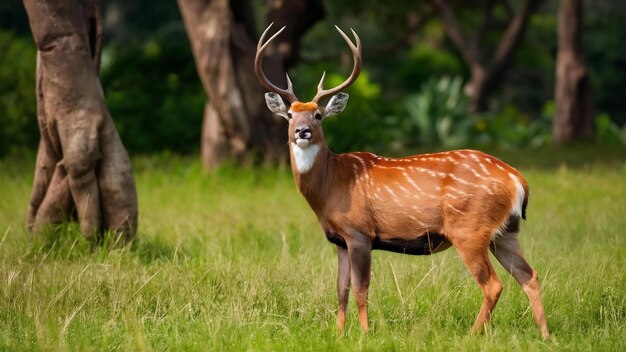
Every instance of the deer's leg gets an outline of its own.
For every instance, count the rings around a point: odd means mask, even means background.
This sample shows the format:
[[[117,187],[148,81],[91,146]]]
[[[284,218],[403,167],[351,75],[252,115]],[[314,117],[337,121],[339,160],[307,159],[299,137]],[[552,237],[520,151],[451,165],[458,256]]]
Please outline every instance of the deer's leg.
[[[351,269],[350,268],[350,258],[348,253],[348,249],[337,245],[338,261],[337,293],[338,295],[338,322],[337,322],[339,331],[343,331],[345,325],[347,306],[349,298],[350,282]]]
[[[348,249],[351,272],[351,279],[354,295],[357,305],[360,323],[364,331],[368,331],[367,304],[367,297],[370,280],[371,258],[371,253],[372,247],[371,240],[367,237],[362,235],[360,236],[355,236],[347,243]]]
[[[517,280],[528,297],[531,305],[533,314],[535,321],[539,327],[544,340],[549,337],[549,333],[545,316],[537,274],[523,257],[516,233],[508,233],[495,239],[491,244],[490,248],[492,252],[505,269]]]
[[[489,322],[494,308],[502,291],[503,287],[493,267],[490,262],[487,249],[488,245],[482,245],[470,239],[454,244],[468,270],[473,276],[479,285],[483,295],[483,301],[477,317],[471,329],[472,333],[478,332],[484,329],[485,325]]]

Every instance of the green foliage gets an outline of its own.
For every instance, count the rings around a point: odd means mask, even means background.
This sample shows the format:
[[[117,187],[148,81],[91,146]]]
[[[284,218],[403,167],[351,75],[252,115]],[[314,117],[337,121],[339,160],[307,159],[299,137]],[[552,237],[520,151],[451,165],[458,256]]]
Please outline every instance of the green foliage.
[[[168,150],[184,153],[196,150],[199,143],[205,94],[198,80],[193,60],[186,40],[166,37],[150,41],[145,44],[128,43],[123,46],[110,45],[104,50],[101,79],[109,109],[124,143],[129,151],[144,153]],[[9,32],[0,32],[0,138],[0,155],[36,149],[39,136],[37,125],[35,85],[35,67],[36,49],[30,38],[15,37]]]
[[[556,30],[557,23],[555,12],[550,11],[538,12],[531,17],[524,40],[520,43],[520,47],[515,51],[510,70],[507,74],[505,80],[493,97],[492,106],[496,111],[507,105],[512,105],[533,118],[542,117],[542,109],[546,101],[552,97],[554,88],[555,74]]]
[[[624,82],[626,82],[626,51],[622,50],[626,37],[626,7],[619,1],[585,2],[585,20],[583,24],[582,41],[581,45],[591,80],[595,111],[600,114],[608,114],[619,125],[626,124],[626,101],[623,97]]]
[[[389,146],[397,136],[396,119],[389,107],[381,101],[381,88],[378,84],[371,82],[367,71],[363,70],[359,78],[351,87],[349,91],[350,97],[347,107],[338,117],[330,117],[324,121],[325,136],[332,151],[341,152],[360,150],[371,150],[377,147]],[[327,86],[335,86],[344,81],[345,77],[335,74],[330,74],[327,79]]]
[[[11,153],[20,152],[26,149],[36,149],[38,138],[35,85],[35,72],[36,48],[31,38],[21,38],[15,36],[10,32],[0,30],[0,157]]]
[[[410,92],[413,91],[433,77],[437,77],[460,74],[463,70],[462,65],[458,58],[447,51],[420,42],[419,44],[410,49],[406,59],[396,68],[389,68],[389,70],[394,69],[397,74],[391,75],[392,83]]]
[[[0,350],[17,351],[85,350],[258,351],[442,351],[623,351],[626,322],[626,237],[622,236],[626,223],[626,160],[624,154],[598,148],[581,158],[580,150],[541,150],[533,153],[494,154],[519,168],[527,176],[532,195],[520,236],[525,256],[539,274],[546,313],[553,339],[543,343],[528,308],[528,300],[515,280],[492,258],[495,270],[505,286],[486,335],[471,336],[468,331],[480,307],[481,292],[453,249],[425,258],[375,250],[369,299],[370,333],[360,332],[354,300],[349,303],[347,330],[343,337],[336,333],[336,257],[334,246],[326,241],[316,218],[294,186],[292,176],[282,170],[223,167],[206,175],[195,158],[145,157],[133,160],[141,210],[139,236],[132,246],[120,249],[93,248],[79,235],[75,224],[64,225],[45,236],[34,238],[23,229],[32,177],[33,160],[0,160],[0,313]],[[607,163],[606,154],[615,155],[616,159]]]
[[[410,0],[395,0],[392,7],[387,3],[375,0],[348,0],[340,1],[324,0],[324,6],[331,23],[335,23],[339,20],[347,18],[363,23],[373,23],[377,25],[381,31],[390,33],[394,36],[406,30],[405,26],[407,13],[422,14],[426,12],[429,4],[424,2],[417,2]]]
[[[133,153],[159,152],[166,150],[182,153],[198,150],[204,105],[206,96],[199,81],[191,53],[186,40],[182,38],[182,32],[177,36],[153,39],[144,44],[128,43],[123,46],[114,45],[107,47],[103,56],[103,64],[101,78],[108,106],[117,128],[127,149]]]
[[[463,81],[461,77],[446,77],[430,79],[422,86],[420,92],[411,96],[404,101],[409,117],[403,130],[407,132],[404,136],[409,146],[425,145],[432,146],[454,147],[467,144],[473,125],[473,118],[467,114],[467,98],[463,92]]]
[[[409,116],[403,128],[403,137],[409,147],[424,146],[434,147],[453,148],[471,145],[478,146],[484,146],[493,145],[512,149],[525,148],[535,148],[546,144],[550,141],[551,119],[553,112],[553,104],[548,104],[542,117],[534,120],[511,105],[506,105],[500,111],[475,114],[467,113],[468,98],[463,94],[463,82],[461,77],[445,77],[431,79],[423,85],[420,92],[411,96],[404,101]]]
[[[595,120],[596,132],[596,140],[603,143],[615,144],[619,144],[626,145],[626,123],[620,128],[609,116],[605,114],[598,115]]]
[[[304,62],[292,68],[296,91],[302,99],[310,98],[322,71],[339,72],[352,66],[336,54],[347,52],[345,44],[331,26],[336,23],[343,29],[354,28],[362,38],[364,50],[363,75],[349,91],[351,98],[345,113],[325,122],[329,143],[335,151],[366,150],[403,152],[403,148],[426,146],[447,148],[468,145],[496,145],[514,148],[550,143],[551,116],[544,111],[553,94],[554,74],[554,54],[556,50],[557,2],[549,2],[531,17],[526,35],[515,54],[505,82],[493,98],[491,112],[478,115],[463,114],[461,91],[445,92],[436,87],[441,76],[468,78],[468,70],[460,55],[448,42],[439,16],[435,13],[419,32],[412,34],[411,47],[389,45],[406,35],[407,23],[429,13],[429,4],[405,0],[389,3],[371,0],[325,1],[326,20],[313,27],[304,37],[300,50]],[[166,150],[178,153],[193,153],[199,144],[205,95],[198,79],[181,20],[175,2],[152,3],[146,0],[127,2],[116,0],[103,3],[103,13],[111,17],[117,25],[105,24],[105,47],[101,79],[111,114],[126,146],[133,153],[159,153]],[[618,143],[626,121],[626,101],[620,94],[626,76],[626,53],[620,44],[626,41],[625,10],[620,1],[585,2],[582,45],[592,84],[599,142]],[[0,7],[0,13],[5,14],[0,28],[9,28],[14,32],[0,32],[0,156],[35,149],[38,138],[35,93],[35,48],[28,33],[28,24],[20,1],[11,0]],[[483,14],[482,5],[472,4],[455,8],[461,27],[476,32]],[[263,2],[254,2],[256,19],[261,28],[265,11]],[[497,6],[493,18],[497,23],[506,17],[505,6]],[[478,44],[493,47],[500,35],[488,35]],[[447,100],[458,94],[458,105],[448,106]],[[343,79],[337,75],[329,74],[328,84]],[[423,85],[431,92],[414,94]],[[329,63],[319,59],[333,56]]]
[[[523,113],[515,107],[511,105],[504,106],[500,111],[483,113],[477,116],[475,127],[474,143],[480,145],[494,145],[510,149],[537,148],[549,144],[551,140],[551,136],[553,109],[553,102],[546,105],[544,114],[540,118],[534,119]]]

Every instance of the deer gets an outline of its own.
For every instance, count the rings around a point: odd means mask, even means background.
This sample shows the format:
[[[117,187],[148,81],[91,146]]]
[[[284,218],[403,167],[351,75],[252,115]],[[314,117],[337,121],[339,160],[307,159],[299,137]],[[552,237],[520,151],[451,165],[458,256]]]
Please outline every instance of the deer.
[[[269,24],[259,40],[254,63],[255,72],[261,84],[270,91],[264,95],[269,111],[287,119],[291,168],[296,185],[315,214],[328,241],[336,246],[338,260],[337,283],[338,308],[337,313],[337,327],[340,333],[344,331],[348,301],[351,286],[358,311],[361,330],[368,331],[367,299],[371,275],[371,250],[381,250],[413,255],[432,255],[454,246],[465,266],[478,284],[484,298],[470,333],[479,333],[484,331],[504,287],[490,262],[489,251],[515,279],[528,297],[534,318],[544,340],[549,337],[537,273],[524,258],[518,239],[520,219],[525,219],[529,196],[528,184],[520,172],[497,158],[479,151],[466,149],[424,154],[398,158],[387,158],[366,152],[332,153],[324,137],[322,123],[325,118],[342,113],[350,96],[344,92],[359,76],[362,63],[361,40],[351,28],[355,43],[336,25],[337,30],[351,50],[354,63],[351,74],[342,84],[330,89],[324,89],[324,71],[317,87],[317,93],[310,102],[300,102],[294,93],[291,80],[286,73],[287,88],[283,89],[270,82],[262,69],[264,52],[285,27],[264,41],[273,24]],[[324,108],[319,103],[330,97]]]

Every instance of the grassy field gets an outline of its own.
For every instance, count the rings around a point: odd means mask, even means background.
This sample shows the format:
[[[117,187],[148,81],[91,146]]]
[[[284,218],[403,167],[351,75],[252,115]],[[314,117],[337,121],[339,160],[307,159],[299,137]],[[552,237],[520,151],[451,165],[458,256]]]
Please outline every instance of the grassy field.
[[[524,172],[532,189],[527,221],[523,223],[521,239],[527,258],[539,272],[548,322],[553,338],[544,342],[534,324],[527,299],[514,280],[493,260],[505,287],[488,332],[478,337],[467,334],[481,302],[480,292],[453,249],[427,258],[376,251],[373,256],[373,274],[369,300],[371,332],[361,333],[352,299],[349,308],[347,331],[343,337],[336,334],[336,256],[334,246],[326,241],[314,216],[297,191],[288,170],[226,167],[205,175],[195,161],[166,156],[134,159],[140,206],[140,228],[137,240],[129,247],[111,250],[91,246],[79,236],[75,225],[66,225],[35,239],[23,229],[32,178],[32,160],[0,160],[0,350],[196,350],[229,351],[252,350],[372,350],[573,350],[622,351],[626,349],[626,152],[583,148],[570,152],[555,150],[497,154]]]

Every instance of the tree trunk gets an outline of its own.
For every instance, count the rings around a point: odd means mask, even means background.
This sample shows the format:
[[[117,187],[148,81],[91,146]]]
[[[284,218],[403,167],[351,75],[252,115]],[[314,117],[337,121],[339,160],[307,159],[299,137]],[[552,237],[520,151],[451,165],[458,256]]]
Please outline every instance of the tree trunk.
[[[582,0],[561,0],[559,12],[558,39],[558,49],[556,65],[556,75],[555,94],[556,112],[553,124],[553,140],[555,144],[564,144],[580,138],[591,138],[594,133],[591,91],[588,74],[580,50],[582,15]]]
[[[130,160],[112,121],[105,102],[98,75],[101,49],[99,6],[97,0],[24,0],[33,37],[37,47],[37,93],[40,140],[36,163],[34,181],[27,222],[29,227],[37,233],[48,225],[75,218],[79,220],[81,232],[89,239],[98,239],[102,231],[113,230],[125,241],[134,238],[137,226],[137,198]]]
[[[479,112],[487,110],[490,97],[500,86],[510,65],[511,59],[525,33],[529,19],[536,10],[543,0],[525,0],[517,11],[510,13],[506,23],[506,27],[496,46],[492,51],[481,44],[488,33],[499,30],[495,24],[493,14],[499,4],[495,1],[485,1],[483,8],[483,15],[481,27],[474,36],[467,35],[459,23],[451,5],[445,0],[433,0],[440,13],[446,34],[463,58],[470,69],[470,79],[465,88],[465,93],[470,97],[469,110],[473,112]]]
[[[268,162],[284,162],[288,159],[285,145],[284,122],[272,115],[266,107],[263,97],[265,91],[256,78],[253,67],[257,39],[251,0],[178,0],[179,7],[191,45],[199,76],[208,98],[204,111],[201,146],[202,165],[208,170],[228,158],[239,160],[251,157]],[[300,1],[296,0],[284,1],[271,0],[268,18],[274,18],[278,26],[288,25],[287,30],[278,38],[276,48],[265,59],[268,77],[278,83],[286,84],[284,73],[295,60],[300,37],[322,14],[319,0]],[[314,9],[310,4],[317,5]]]

